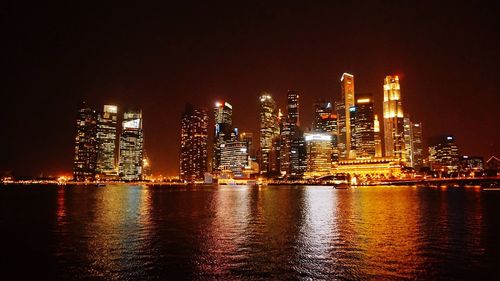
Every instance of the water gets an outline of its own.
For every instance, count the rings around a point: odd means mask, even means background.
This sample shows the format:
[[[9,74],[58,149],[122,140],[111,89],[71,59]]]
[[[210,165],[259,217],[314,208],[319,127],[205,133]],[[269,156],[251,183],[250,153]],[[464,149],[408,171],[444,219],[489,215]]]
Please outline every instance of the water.
[[[498,279],[499,275],[495,270],[500,267],[500,192],[482,192],[478,189],[458,188],[369,187],[340,190],[319,186],[221,187],[155,187],[112,185],[107,187],[0,186],[0,233],[1,275],[11,277],[1,279],[100,280],[232,280],[236,279],[259,280],[284,280],[419,279],[423,280],[446,279]]]

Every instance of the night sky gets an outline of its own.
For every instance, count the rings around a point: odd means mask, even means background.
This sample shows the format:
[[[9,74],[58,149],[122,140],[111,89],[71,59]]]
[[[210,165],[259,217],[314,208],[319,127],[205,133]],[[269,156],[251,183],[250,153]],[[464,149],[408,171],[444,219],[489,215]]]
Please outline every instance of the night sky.
[[[340,99],[339,78],[344,71],[355,75],[356,92],[372,92],[377,100],[376,109],[381,115],[384,77],[389,74],[400,74],[403,104],[413,121],[423,121],[424,138],[446,133],[455,135],[461,154],[488,156],[500,154],[499,33],[498,11],[493,2],[475,1],[468,3],[432,1],[417,1],[410,5],[403,1],[371,1],[369,5],[322,3],[318,1],[282,1],[278,3],[250,1],[233,1],[225,3],[217,1],[185,1],[157,6],[140,7],[124,3],[91,5],[81,1],[62,4],[39,3],[37,7],[25,3],[19,7],[5,5],[0,12],[2,24],[2,48],[1,116],[3,123],[1,138],[0,171],[12,170],[15,175],[71,174],[76,111],[80,102],[84,100],[100,109],[105,103],[118,105],[121,110],[125,107],[139,107],[143,108],[146,149],[152,161],[154,174],[175,175],[178,170],[180,116],[186,102],[211,109],[215,100],[223,99],[234,105],[233,122],[241,131],[253,131],[258,144],[258,95],[263,90],[269,91],[284,110],[287,89],[295,89],[301,92],[301,125],[309,127],[312,120],[312,102],[318,98]]]

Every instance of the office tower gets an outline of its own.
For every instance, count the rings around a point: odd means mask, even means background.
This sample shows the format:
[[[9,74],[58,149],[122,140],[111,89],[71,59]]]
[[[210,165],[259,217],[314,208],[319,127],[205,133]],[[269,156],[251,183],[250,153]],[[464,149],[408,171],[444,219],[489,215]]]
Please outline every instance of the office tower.
[[[303,131],[299,128],[297,129],[291,143],[290,160],[290,175],[299,177],[303,176],[307,169],[307,146],[304,135]]]
[[[287,111],[288,121],[293,125],[296,127],[300,127],[299,106],[299,94],[298,92],[293,90],[289,90],[287,94]]]
[[[352,117],[352,124],[353,124],[351,132],[353,137],[351,146],[353,151],[352,155],[358,158],[374,158],[376,153],[375,140],[375,131],[374,127],[375,121],[373,94],[358,94],[356,99],[355,106],[351,108],[350,113]]]
[[[271,170],[270,165],[270,154],[272,149],[273,141],[279,135],[280,131],[279,127],[278,112],[275,101],[273,99],[267,92],[262,92],[260,99],[260,174],[267,174]]]
[[[409,115],[407,114],[406,113],[403,119],[403,126],[404,146],[404,150],[403,157],[405,160],[406,165],[410,167],[413,167],[413,161],[412,163],[413,158],[412,153],[412,142],[411,127],[412,127]]]
[[[313,124],[312,128],[313,132],[326,132],[327,130],[326,126],[327,126],[326,118],[333,114],[333,107],[331,102],[327,100],[317,100],[314,104],[314,109]]]
[[[207,163],[208,159],[208,115],[206,111],[202,109],[196,108],[190,104],[187,104],[183,113],[182,112],[181,127],[180,167],[180,179],[185,181],[192,182],[198,180],[202,180],[204,177],[204,173],[208,171],[208,167]]]
[[[220,166],[221,154],[221,146],[225,142],[231,139],[232,125],[232,106],[227,102],[221,101],[223,102],[215,102],[214,114],[215,120],[214,143],[213,149],[212,170],[215,171],[219,171]]]
[[[113,105],[104,105],[104,111],[98,116],[97,131],[98,154],[97,157],[97,172],[100,178],[106,178],[111,179],[115,178],[118,174],[116,154],[117,128],[117,106]]]
[[[95,179],[96,172],[97,152],[97,115],[96,111],[88,107],[84,102],[78,111],[76,123],[75,149],[73,171],[74,180],[79,181],[91,180]]]
[[[280,135],[280,150],[279,154],[280,172],[282,174],[291,175],[291,151],[292,143],[295,133],[296,128],[289,120],[289,116],[285,116],[281,118],[280,128],[281,126]]]
[[[385,156],[390,157],[397,157],[404,161],[405,161],[404,120],[400,89],[399,78],[398,76],[386,76],[384,83],[384,99],[383,103],[384,125],[385,152]]]
[[[344,72],[340,80],[341,84],[341,101],[336,104],[336,108],[338,119],[338,127],[339,135],[338,139],[339,159],[347,159],[351,158],[351,152],[352,148],[351,145],[352,141],[351,128],[352,128],[351,121],[352,119],[350,115],[351,108],[355,106],[354,87],[354,75]]]
[[[454,137],[450,135],[444,135],[431,138],[429,148],[429,161],[432,170],[440,172],[457,172],[458,170],[459,159],[458,150]]]
[[[125,112],[122,124],[122,130],[120,139],[119,172],[119,176],[124,180],[141,180],[143,172],[142,170],[143,166],[143,144],[144,140],[143,135],[143,127],[142,110],[129,110]]]
[[[411,155],[412,159],[411,161],[414,169],[418,171],[423,167],[423,142],[422,127],[422,123],[411,123]]]
[[[253,133],[249,132],[243,132],[239,134],[239,140],[243,142],[245,142],[247,148],[248,154],[251,160],[254,161],[256,160],[255,155],[255,151],[253,143]]]
[[[248,151],[246,142],[238,140],[236,137],[223,143],[221,147],[221,155],[220,170],[223,172],[231,172],[233,175],[233,177],[243,177],[245,168],[250,168],[250,164]]]
[[[307,146],[307,175],[312,177],[313,176],[318,176],[327,175],[332,172],[332,160],[331,156],[333,152],[332,141],[332,136],[327,133],[314,133],[310,134],[305,134],[305,139]]]
[[[278,175],[280,174],[281,160],[280,156],[281,148],[281,136],[277,136],[273,139],[272,144],[272,148],[269,155],[270,163],[270,171],[271,175]]]
[[[382,145],[380,131],[380,123],[378,119],[378,115],[376,113],[374,116],[374,133],[375,151],[375,157],[382,157]]]

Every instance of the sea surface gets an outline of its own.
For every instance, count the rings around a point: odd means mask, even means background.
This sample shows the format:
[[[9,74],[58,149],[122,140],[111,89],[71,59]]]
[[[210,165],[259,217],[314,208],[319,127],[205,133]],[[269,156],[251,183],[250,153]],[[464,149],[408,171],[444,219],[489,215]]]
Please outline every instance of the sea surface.
[[[340,190],[324,186],[195,186],[153,187],[128,185],[90,186],[0,186],[0,280],[369,280],[373,279],[384,280],[500,280],[500,191],[480,191],[476,188],[386,187],[363,187]]]

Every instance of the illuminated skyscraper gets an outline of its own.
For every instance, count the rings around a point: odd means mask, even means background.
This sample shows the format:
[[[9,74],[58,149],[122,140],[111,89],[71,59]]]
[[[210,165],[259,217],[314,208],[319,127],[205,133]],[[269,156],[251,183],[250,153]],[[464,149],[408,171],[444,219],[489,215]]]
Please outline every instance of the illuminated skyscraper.
[[[432,170],[446,172],[458,172],[459,159],[458,148],[455,142],[454,136],[448,135],[441,136],[435,137],[430,140],[429,153],[429,160]]]
[[[327,117],[331,115],[333,112],[333,107],[331,101],[325,100],[317,100],[314,104],[313,129],[312,127],[313,132],[326,132],[327,130],[326,126],[328,125],[327,122]]]
[[[97,159],[97,172],[101,178],[113,178],[118,175],[116,151],[117,131],[117,106],[113,105],[104,105],[104,111],[99,115],[97,129],[98,154]]]
[[[380,123],[378,119],[378,115],[376,113],[374,116],[374,133],[375,153],[375,157],[382,157],[383,153],[382,152],[382,145],[380,131]]]
[[[343,73],[343,74],[340,80],[341,84],[341,101],[336,104],[336,108],[338,119],[338,139],[339,159],[347,159],[351,158],[351,152],[352,148],[351,146],[352,140],[351,127],[352,129],[350,112],[351,108],[355,106],[354,77],[352,74],[347,73]]]
[[[397,157],[405,161],[405,150],[404,127],[404,118],[401,97],[399,78],[398,76],[386,76],[384,83],[384,99],[383,103],[384,125],[385,152],[385,156],[390,157]]]
[[[214,143],[213,149],[212,170],[215,171],[219,171],[221,158],[221,145],[226,141],[230,140],[231,136],[232,128],[232,106],[227,102],[215,102],[214,114],[215,120]]]
[[[298,175],[303,174],[305,165],[305,142],[302,134],[299,128],[299,94],[295,91],[288,91],[287,96],[287,116],[281,118],[281,128],[280,151],[280,173],[287,175]]]
[[[350,113],[352,117],[353,125],[351,130],[353,142],[352,143],[353,152],[351,154],[357,158],[370,158],[375,157],[376,152],[375,145],[375,134],[374,125],[375,121],[373,96],[370,94],[358,94],[356,100],[355,106],[351,108]]]
[[[273,141],[280,134],[278,117],[278,112],[275,101],[273,99],[267,92],[262,92],[260,98],[260,166],[260,173],[265,174],[271,170],[270,165],[270,154],[272,149]]]
[[[333,152],[332,143],[332,136],[327,133],[317,133],[309,134],[305,133],[305,141],[307,145],[307,175],[312,177],[313,176],[318,176],[327,175],[332,173],[332,160],[331,156]]]
[[[73,170],[74,180],[80,181],[93,180],[96,174],[97,150],[97,115],[96,111],[86,106],[85,102],[84,102],[78,112],[76,123],[75,150]]]
[[[423,142],[422,127],[422,123],[411,123],[411,160],[413,168],[418,171],[419,169],[423,167]]]
[[[186,181],[190,182],[204,179],[204,173],[208,171],[208,167],[207,163],[208,159],[208,116],[206,110],[195,108],[191,105],[187,104],[182,115],[181,126],[180,168],[180,179]]]
[[[408,166],[413,167],[412,156],[412,142],[411,127],[412,127],[410,118],[408,114],[405,114],[405,116],[403,119],[403,128],[404,134],[403,132],[404,140],[404,150],[403,157],[405,161]]]
[[[337,120],[337,115],[333,114],[333,106],[332,102],[325,100],[317,100],[314,105],[314,111],[313,132],[318,133],[327,133],[331,135],[333,149],[332,156],[332,161],[337,162],[338,160],[338,152],[337,141],[338,137]]]
[[[143,166],[143,147],[144,139],[143,137],[142,110],[129,110],[124,113],[124,118],[122,124],[122,130],[120,140],[119,171],[120,178],[127,180],[141,180],[143,172],[142,170]]]
[[[287,94],[287,112],[288,120],[293,126],[298,127],[300,126],[299,108],[299,94],[298,92],[293,90],[289,90]]]

